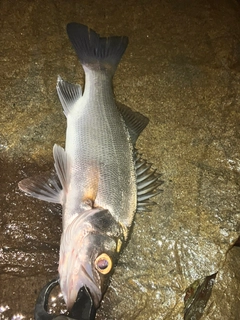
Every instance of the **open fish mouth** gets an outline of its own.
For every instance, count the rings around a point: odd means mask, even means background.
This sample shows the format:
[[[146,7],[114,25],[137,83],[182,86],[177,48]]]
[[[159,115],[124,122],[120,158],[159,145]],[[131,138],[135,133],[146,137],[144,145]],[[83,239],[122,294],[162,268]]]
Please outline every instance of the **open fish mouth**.
[[[72,311],[74,305],[77,300],[78,295],[82,288],[87,288],[88,291],[95,306],[99,306],[99,301],[101,301],[102,295],[101,289],[99,288],[95,282],[92,270],[91,271],[91,266],[88,262],[87,264],[83,265],[80,266],[80,272],[76,275],[71,272],[67,273],[67,277],[65,280],[63,276],[60,281],[61,287],[62,292],[68,295],[65,297],[64,295],[64,300],[66,301],[67,305],[67,309]]]
[[[48,300],[51,292],[53,288],[59,284],[58,279],[54,279],[43,287],[37,299],[35,307],[34,316],[35,320],[53,320],[51,319],[59,320],[95,320],[96,311],[89,289],[85,286],[81,287],[79,291],[76,299],[71,311],[68,315],[62,314],[57,315],[55,314],[50,314],[47,312],[48,306]]]

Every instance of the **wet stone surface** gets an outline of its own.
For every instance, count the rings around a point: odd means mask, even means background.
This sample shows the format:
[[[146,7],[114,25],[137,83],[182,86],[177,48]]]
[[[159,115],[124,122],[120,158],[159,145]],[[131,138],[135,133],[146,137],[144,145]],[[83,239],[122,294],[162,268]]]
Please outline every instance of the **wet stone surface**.
[[[239,315],[239,300],[240,278],[239,264],[240,254],[240,247],[233,247],[226,256],[226,260],[223,265],[216,278],[215,283],[213,287],[212,294],[205,309],[203,318],[207,320],[220,318],[227,319],[238,319]],[[226,288],[230,288],[231,292],[231,296],[226,292]],[[223,303],[217,303],[221,301]]]
[[[158,204],[151,213],[137,214],[130,240],[121,257],[96,319],[128,320],[183,319],[186,293],[195,293],[195,284],[202,285],[207,277],[217,273],[209,301],[203,301],[207,308],[199,310],[199,304],[194,303],[190,314],[208,320],[221,319],[239,319],[239,301],[236,297],[239,290],[239,247],[232,247],[240,234],[239,184],[240,178],[240,113],[239,109],[240,89],[240,8],[239,3],[233,0],[161,1],[137,1],[116,2],[108,0],[99,1],[33,1],[19,0],[12,6],[11,1],[1,0],[0,5],[1,28],[0,46],[0,204],[0,319],[13,319],[18,314],[26,319],[33,319],[34,304],[38,293],[45,283],[57,275],[58,253],[61,231],[61,207],[31,199],[18,191],[17,184],[19,180],[51,170],[53,166],[52,149],[54,142],[64,146],[66,122],[55,89],[58,74],[70,82],[83,84],[83,72],[65,32],[66,23],[74,21],[88,25],[102,35],[128,35],[129,45],[113,81],[117,100],[142,113],[150,118],[150,123],[139,139],[137,146],[144,156],[163,174],[164,192],[154,199]],[[59,309],[65,309],[60,302]],[[53,302],[51,308],[57,310]]]

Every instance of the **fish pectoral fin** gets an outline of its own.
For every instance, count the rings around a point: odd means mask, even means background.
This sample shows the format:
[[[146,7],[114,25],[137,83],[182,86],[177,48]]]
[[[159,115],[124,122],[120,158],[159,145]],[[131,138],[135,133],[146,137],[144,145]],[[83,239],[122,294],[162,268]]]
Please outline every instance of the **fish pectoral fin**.
[[[64,110],[64,113],[67,118],[67,114],[68,115],[75,104],[82,96],[82,90],[80,85],[75,85],[63,80],[60,76],[58,76],[56,89],[57,89],[58,96]]]
[[[55,172],[55,174],[51,174],[51,176],[47,177],[43,175],[24,179],[18,183],[19,189],[24,192],[28,195],[41,200],[49,202],[62,204],[62,193],[63,191],[61,187],[60,182],[57,177]]]
[[[132,111],[129,107],[119,102],[117,102],[117,107],[119,111],[123,118],[128,130],[133,146],[136,142],[139,136],[149,122],[149,119],[143,115],[141,113]]]
[[[54,166],[58,177],[64,192],[66,193],[69,179],[69,172],[70,172],[68,168],[70,164],[69,161],[67,154],[64,149],[60,146],[56,144],[55,144],[53,148]]]

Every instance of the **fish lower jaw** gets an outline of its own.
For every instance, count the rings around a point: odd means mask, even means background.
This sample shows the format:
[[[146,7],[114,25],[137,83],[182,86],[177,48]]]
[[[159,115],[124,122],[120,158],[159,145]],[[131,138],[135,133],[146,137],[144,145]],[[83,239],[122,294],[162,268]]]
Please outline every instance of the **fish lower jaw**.
[[[67,294],[62,290],[64,300],[68,311],[71,311],[72,308],[77,299],[78,293],[81,288],[85,286],[88,290],[89,291],[94,304],[95,308],[98,308],[102,299],[103,294],[102,293],[100,289],[97,290],[97,292],[93,290],[86,284],[81,283],[76,287],[68,290]]]

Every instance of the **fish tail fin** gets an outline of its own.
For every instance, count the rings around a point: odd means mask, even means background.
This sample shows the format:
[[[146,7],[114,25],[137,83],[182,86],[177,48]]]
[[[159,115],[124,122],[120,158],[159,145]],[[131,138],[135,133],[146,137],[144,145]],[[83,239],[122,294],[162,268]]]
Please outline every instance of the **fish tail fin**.
[[[67,32],[70,40],[72,44],[83,67],[88,69],[98,71],[96,70],[104,71],[109,73],[114,74],[118,64],[127,47],[128,43],[128,38],[124,36],[122,37],[118,36],[108,37],[104,38],[99,36],[96,32],[84,25],[76,23],[69,23],[67,26]]]

